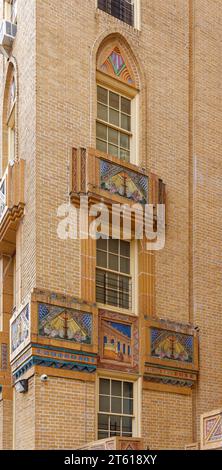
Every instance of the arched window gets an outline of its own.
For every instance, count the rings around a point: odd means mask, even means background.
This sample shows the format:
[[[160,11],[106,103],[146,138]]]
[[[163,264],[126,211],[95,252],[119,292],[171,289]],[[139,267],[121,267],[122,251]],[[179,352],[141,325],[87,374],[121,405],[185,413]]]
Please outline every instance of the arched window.
[[[136,67],[131,65],[125,48],[115,40],[100,48],[97,59],[97,111],[96,134],[96,149],[128,162],[137,163],[139,141],[138,130],[138,102],[139,98],[138,79],[135,75],[133,68]]]
[[[8,109],[8,117],[7,121],[8,133],[8,161],[14,161],[15,159],[15,115],[16,93],[16,87],[14,75],[13,74],[10,84],[9,90]]]
[[[9,65],[6,77],[4,97],[3,108],[3,118],[2,127],[3,131],[2,146],[2,172],[3,174],[9,162],[14,161],[16,158],[15,144],[16,140],[16,133],[15,129],[16,125],[16,101],[17,91],[15,71],[13,64],[9,62]]]
[[[6,20],[10,21],[15,24],[17,24],[17,0],[5,0],[4,3],[4,16]]]

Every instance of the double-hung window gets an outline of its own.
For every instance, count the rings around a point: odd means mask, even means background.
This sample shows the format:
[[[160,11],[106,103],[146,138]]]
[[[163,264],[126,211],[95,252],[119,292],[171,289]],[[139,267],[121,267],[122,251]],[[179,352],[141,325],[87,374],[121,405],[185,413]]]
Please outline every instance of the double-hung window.
[[[96,302],[114,306],[119,308],[128,309],[132,308],[132,288],[131,265],[130,246],[130,242],[108,238],[110,239],[101,239],[97,240],[97,245],[96,280]]]
[[[108,438],[114,436],[133,437],[134,405],[134,387],[132,382],[102,378],[99,378],[99,402],[98,425],[98,439]]]
[[[132,134],[131,129],[131,100],[126,97],[103,87],[97,85],[97,120],[96,135],[97,149],[104,152],[112,155],[129,162],[130,160],[130,151]]]
[[[134,12],[134,8],[135,0],[98,0],[98,8],[102,10],[116,18],[132,26],[136,25],[135,24]]]

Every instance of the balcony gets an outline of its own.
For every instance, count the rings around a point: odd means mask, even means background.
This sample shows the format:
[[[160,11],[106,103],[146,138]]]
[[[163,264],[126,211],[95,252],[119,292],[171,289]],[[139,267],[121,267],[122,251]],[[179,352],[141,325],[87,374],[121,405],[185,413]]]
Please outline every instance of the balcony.
[[[155,206],[158,204],[165,204],[165,184],[156,175],[141,168],[133,164],[91,148],[87,150],[83,148],[79,149],[74,148],[72,156],[72,170],[71,185],[72,189],[70,195],[71,200],[78,207],[81,195],[87,195],[89,200],[89,205],[104,202],[108,207],[114,204],[127,204],[131,205],[138,203],[142,205],[147,204],[152,204]]]
[[[15,162],[12,166],[9,164],[0,182],[0,255],[11,255],[15,252],[16,232],[19,223],[24,213],[24,161],[20,160],[19,162]]]
[[[133,0],[98,0],[98,7],[99,9],[104,11],[114,17],[132,26],[134,25],[134,4]]]

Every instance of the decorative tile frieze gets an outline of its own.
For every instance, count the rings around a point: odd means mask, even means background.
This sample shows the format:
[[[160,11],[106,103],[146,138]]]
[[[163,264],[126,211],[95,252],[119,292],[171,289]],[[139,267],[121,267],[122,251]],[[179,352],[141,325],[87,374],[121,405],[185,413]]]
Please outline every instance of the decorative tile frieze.
[[[35,366],[50,367],[59,370],[64,370],[75,371],[75,370],[88,372],[90,373],[95,371],[97,366],[97,355],[88,353],[64,349],[62,348],[47,347],[40,344],[32,344],[30,349],[16,361],[12,365],[12,372],[14,380],[16,380],[27,372],[31,368]]]
[[[0,352],[0,369],[3,370],[7,370],[8,366],[8,345],[4,343],[1,343]]]
[[[146,331],[145,355],[144,376],[145,382],[152,382],[153,384],[174,385],[180,387],[186,387],[191,388],[195,383],[197,379],[198,369],[198,335],[196,330],[190,325],[186,325],[178,324],[167,320],[145,319]]]
[[[76,310],[47,304],[39,303],[38,305],[39,335],[49,338],[69,341],[86,344],[91,344],[92,340],[92,314],[81,312]]]
[[[10,342],[11,360],[17,355],[29,344],[30,340],[31,326],[30,303],[28,302],[17,311],[13,315],[10,321]]]
[[[222,449],[222,409],[203,414],[201,417],[201,450],[205,450]]]
[[[193,361],[193,336],[180,333],[172,331],[163,330],[159,328],[151,328],[150,335],[151,333],[151,356],[162,359],[168,359],[174,361],[178,361],[192,363]]]
[[[99,315],[99,366],[105,368],[109,369],[124,370],[128,372],[138,372],[139,360],[139,343],[138,322],[138,318],[128,315],[124,315],[104,310],[100,310]]]
[[[112,194],[116,194],[120,196],[124,197],[135,202],[144,204],[148,202],[148,176],[143,175],[120,165],[110,162],[104,160],[100,160],[100,188],[106,190]]]

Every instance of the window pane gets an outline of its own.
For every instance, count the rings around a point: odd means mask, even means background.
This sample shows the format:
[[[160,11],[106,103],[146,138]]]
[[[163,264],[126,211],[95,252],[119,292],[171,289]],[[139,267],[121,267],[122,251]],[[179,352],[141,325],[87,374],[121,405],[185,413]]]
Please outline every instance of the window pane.
[[[130,139],[128,135],[121,133],[120,134],[120,146],[124,148],[125,149],[129,150],[130,146]]]
[[[99,400],[99,411],[108,412],[110,412],[110,397],[100,395]]]
[[[130,115],[131,113],[131,101],[126,98],[122,97],[121,98],[121,110],[122,112]]]
[[[117,290],[118,286],[118,275],[112,274],[113,273],[108,273],[107,276],[107,286],[110,288]]]
[[[109,266],[108,266],[110,270],[118,271],[118,257],[117,255],[109,254]]]
[[[122,420],[122,432],[125,433],[132,433],[132,418],[128,417],[123,417]]]
[[[108,248],[109,252],[117,254],[119,249],[119,240],[112,239],[110,238],[108,242]]]
[[[130,131],[131,129],[131,121],[130,117],[124,114],[121,114],[121,126],[122,128],[127,130]]]
[[[97,109],[97,113],[98,119],[100,119],[104,121],[108,121],[108,110],[107,106],[101,105],[103,104],[98,104]]]
[[[112,397],[111,400],[111,412],[114,413],[122,413],[122,399],[120,398]]]
[[[121,417],[117,416],[110,416],[110,430],[112,433],[115,432],[120,433],[121,427]]]
[[[129,309],[130,307],[130,303],[129,294],[124,294],[120,293],[119,296],[119,307],[126,309]]]
[[[128,257],[130,257],[130,243],[126,241],[121,240],[120,243],[120,255]]]
[[[96,134],[97,138],[102,139],[106,141],[107,141],[107,126],[103,125],[104,124],[97,123],[96,130]]]
[[[106,253],[105,253],[102,251],[97,250],[97,266],[98,266],[102,267],[107,268],[107,258]]]
[[[133,383],[128,382],[124,382],[123,385],[123,396],[126,397],[133,398]]]
[[[123,161],[128,161],[130,160],[130,156],[129,151],[128,151],[121,149],[120,150],[120,159],[125,160]]]
[[[99,101],[105,104],[108,104],[108,90],[107,90],[103,88],[98,86],[97,89],[97,97],[98,101]]]
[[[123,399],[123,413],[126,414],[133,414],[133,400],[129,399]]]
[[[112,379],[111,384],[112,395],[116,396],[121,397],[122,393],[122,383],[121,381],[117,381],[113,380]]]
[[[97,150],[101,151],[102,152],[107,153],[107,143],[99,140],[97,138],[96,145]]]
[[[110,128],[108,128],[108,141],[111,143],[118,145],[118,131],[114,130]]]
[[[119,127],[119,112],[112,109],[110,109],[109,114],[109,122],[114,125]]]
[[[107,304],[115,306],[119,306],[118,303],[117,295],[116,291],[111,290],[107,290],[106,295],[106,301],[103,303],[107,303]]]
[[[104,283],[104,280],[106,273],[102,271],[98,270],[96,272],[96,282],[98,285],[102,285],[103,287]]]
[[[130,278],[126,277],[121,276],[119,282],[119,284],[120,290],[125,292],[126,293],[130,292],[129,291],[129,279]]]
[[[118,110],[119,110],[119,102],[120,96],[118,94],[111,92],[109,94],[109,106]]]
[[[127,274],[130,274],[130,259],[128,258],[122,258],[121,256],[120,261],[120,271]]]
[[[119,154],[118,150],[118,147],[114,146],[109,144],[108,147],[108,153],[114,156],[118,157],[118,152]]]
[[[100,287],[96,286],[96,301],[100,303],[105,304],[105,292],[103,287]]]
[[[99,394],[110,395],[110,380],[106,379],[100,379],[99,385],[100,389],[99,391],[101,393]]]
[[[98,434],[98,438],[99,440],[102,439],[108,438],[109,436],[108,432],[101,431],[103,432],[99,431]]]
[[[99,238],[96,243],[97,249],[101,249],[102,250],[107,251],[107,239]]]
[[[98,429],[103,430],[107,430],[108,432],[109,426],[109,417],[108,415],[100,414],[98,416]]]

